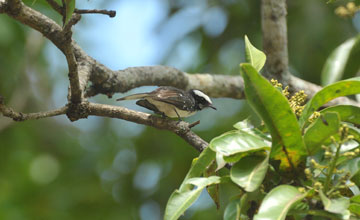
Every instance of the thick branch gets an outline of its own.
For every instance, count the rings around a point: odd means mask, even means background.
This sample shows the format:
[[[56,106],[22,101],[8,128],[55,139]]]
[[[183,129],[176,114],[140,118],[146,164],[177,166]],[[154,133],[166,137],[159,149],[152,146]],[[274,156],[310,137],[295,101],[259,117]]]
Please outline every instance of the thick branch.
[[[111,96],[117,92],[122,92],[122,93],[137,87],[150,85],[165,86],[173,86],[181,89],[188,90],[192,88],[196,88],[201,90],[213,97],[227,97],[243,99],[244,98],[243,87],[243,80],[239,77],[221,75],[201,74],[190,74],[181,71],[175,68],[163,66],[146,66],[142,67],[132,67],[124,70],[114,71],[108,70],[103,67],[97,68],[97,71],[92,72],[90,79],[93,84],[91,88],[87,91],[85,96],[89,97],[101,93]]]
[[[263,49],[267,57],[264,74],[268,78],[275,78],[284,84],[285,84],[288,79],[289,75],[288,70],[288,58],[287,35],[287,30],[286,17],[287,13],[286,8],[286,0],[262,0],[261,9],[262,28],[263,38]]]

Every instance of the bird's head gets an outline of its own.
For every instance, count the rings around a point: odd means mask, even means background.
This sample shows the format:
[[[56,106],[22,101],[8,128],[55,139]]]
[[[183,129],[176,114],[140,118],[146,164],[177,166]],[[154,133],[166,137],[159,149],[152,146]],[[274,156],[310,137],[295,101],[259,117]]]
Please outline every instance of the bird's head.
[[[199,110],[201,110],[205,108],[209,107],[215,110],[217,109],[212,105],[212,102],[210,98],[206,94],[199,90],[190,90],[190,94],[192,95],[195,100],[196,109]]]

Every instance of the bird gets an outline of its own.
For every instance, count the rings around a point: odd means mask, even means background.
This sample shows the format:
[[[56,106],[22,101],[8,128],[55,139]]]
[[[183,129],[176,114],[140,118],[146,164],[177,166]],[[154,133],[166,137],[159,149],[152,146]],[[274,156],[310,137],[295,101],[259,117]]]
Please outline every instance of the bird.
[[[116,99],[116,101],[131,100],[135,100],[140,99],[135,103],[140,106],[150,110],[157,114],[164,116],[163,117],[175,118],[177,117],[180,121],[182,117],[183,118],[188,117],[205,108],[211,108],[216,110],[216,107],[214,107],[210,98],[206,94],[199,90],[194,89],[187,91],[182,90],[174,87],[168,86],[161,86],[153,91],[146,93],[140,93],[131,95]]]

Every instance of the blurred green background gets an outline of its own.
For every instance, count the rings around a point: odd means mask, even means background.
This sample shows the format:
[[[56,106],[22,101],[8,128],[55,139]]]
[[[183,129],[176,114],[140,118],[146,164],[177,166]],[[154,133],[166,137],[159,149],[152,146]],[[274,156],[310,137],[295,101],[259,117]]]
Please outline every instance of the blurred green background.
[[[197,152],[184,141],[172,133],[115,119],[92,117],[72,123],[65,116],[17,123],[0,116],[0,219],[139,219],[154,220],[162,218],[167,200],[173,190],[179,186]],[[92,0],[77,2],[77,8],[104,8],[118,11],[114,19],[101,15],[84,15],[74,31],[74,39],[92,56],[113,69],[121,69],[132,66],[163,64],[176,67],[187,72],[204,72],[233,75],[238,74],[238,64],[244,60],[243,37],[246,33],[255,46],[261,48],[260,0],[187,1],[183,0],[168,1],[164,0],[117,0],[100,2]],[[40,34],[0,13],[0,93],[5,99],[7,105],[20,112],[32,112],[49,110],[66,104],[68,81],[64,56]],[[358,12],[353,19],[343,19],[334,15],[335,5],[327,5],[325,1],[304,0],[300,1],[288,1],[288,36],[291,71],[301,78],[318,83],[321,70],[326,58],[336,46],[358,33],[360,29],[360,16]],[[188,119],[190,122],[200,119],[202,123],[193,130],[207,141],[228,130],[238,121],[248,117],[256,119],[245,101],[218,98],[214,100],[217,111],[205,110]],[[239,191],[229,184],[220,189],[222,208],[218,212],[208,195],[204,192],[198,200],[181,219],[222,219],[222,212],[229,199]],[[48,7],[44,0],[30,1],[26,3],[61,23],[61,18]],[[136,110],[148,112],[131,102],[117,103],[99,94],[90,101],[125,106]],[[129,92],[149,91],[155,87],[143,87]],[[124,94],[116,94],[116,98]]]

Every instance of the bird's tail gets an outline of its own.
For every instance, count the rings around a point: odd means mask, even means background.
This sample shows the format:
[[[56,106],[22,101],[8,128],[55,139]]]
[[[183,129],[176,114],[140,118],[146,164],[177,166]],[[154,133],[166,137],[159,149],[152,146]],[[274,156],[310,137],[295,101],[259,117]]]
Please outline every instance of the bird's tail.
[[[140,94],[135,94],[127,96],[117,99],[115,100],[117,101],[130,100],[134,100],[144,98],[148,96],[150,94],[146,93],[138,93]]]

